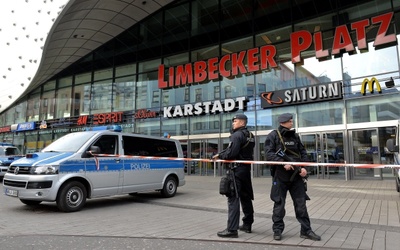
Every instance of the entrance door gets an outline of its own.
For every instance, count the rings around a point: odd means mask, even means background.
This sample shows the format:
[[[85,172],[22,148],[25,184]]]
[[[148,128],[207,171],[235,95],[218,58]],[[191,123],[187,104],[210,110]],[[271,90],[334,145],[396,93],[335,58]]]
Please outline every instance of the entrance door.
[[[345,158],[344,153],[343,132],[331,132],[327,133],[323,132],[308,134],[301,134],[301,138],[304,145],[307,151],[308,158],[311,162],[324,163],[343,163]],[[318,178],[344,178],[345,173],[345,169],[340,167],[335,167],[316,166],[308,168],[309,174]]]
[[[350,148],[351,150],[350,161],[357,164],[383,164],[390,163],[392,155],[387,153],[384,149],[386,145],[386,141],[391,138],[396,128],[394,127],[380,127],[378,128],[374,128],[357,130],[349,131],[350,137]],[[393,176],[391,169],[369,168],[356,168],[352,170],[352,174],[355,178],[360,177],[372,177],[381,178],[388,177],[392,178]]]
[[[206,140],[191,140],[189,143],[190,147],[189,158],[202,159],[209,159],[218,152],[218,139],[208,139]],[[191,174],[208,175],[214,175],[214,168],[212,162],[193,161],[189,161],[187,165],[187,173]]]

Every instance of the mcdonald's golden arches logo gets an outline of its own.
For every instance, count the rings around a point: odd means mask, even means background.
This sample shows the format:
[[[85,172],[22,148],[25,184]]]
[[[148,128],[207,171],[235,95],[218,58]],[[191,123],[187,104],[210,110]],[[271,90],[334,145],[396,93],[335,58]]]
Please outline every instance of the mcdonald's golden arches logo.
[[[374,77],[372,77],[370,81],[368,78],[366,78],[364,79],[361,86],[361,94],[364,95],[366,94],[366,88],[368,84],[368,89],[370,93],[374,93],[374,87],[376,84],[376,88],[378,92],[378,93],[382,93],[381,87],[378,80]]]

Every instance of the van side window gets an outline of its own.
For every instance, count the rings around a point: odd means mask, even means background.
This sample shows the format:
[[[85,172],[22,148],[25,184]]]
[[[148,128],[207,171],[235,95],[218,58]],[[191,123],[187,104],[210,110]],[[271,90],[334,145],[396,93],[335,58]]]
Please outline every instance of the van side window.
[[[142,156],[149,156],[172,157],[177,157],[178,154],[175,143],[172,141],[164,140],[160,139],[160,140],[150,138],[146,138],[131,136],[123,136],[123,144],[125,155]]]
[[[112,135],[103,135],[92,145],[100,148],[100,154],[118,154],[118,136]]]

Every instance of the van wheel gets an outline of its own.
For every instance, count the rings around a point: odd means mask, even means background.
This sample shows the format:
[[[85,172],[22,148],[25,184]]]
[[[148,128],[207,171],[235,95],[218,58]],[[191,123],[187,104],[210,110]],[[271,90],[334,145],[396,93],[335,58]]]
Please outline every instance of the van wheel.
[[[175,195],[177,191],[177,181],[175,177],[169,176],[166,180],[164,184],[163,188],[161,191],[161,195],[166,198],[172,197],[175,196]]]
[[[74,181],[64,184],[58,194],[56,202],[59,209],[64,212],[72,212],[79,211],[85,204],[87,195],[87,191],[85,187],[82,183],[75,181]]]
[[[32,200],[20,199],[21,202],[26,205],[31,206],[39,205],[42,201]]]

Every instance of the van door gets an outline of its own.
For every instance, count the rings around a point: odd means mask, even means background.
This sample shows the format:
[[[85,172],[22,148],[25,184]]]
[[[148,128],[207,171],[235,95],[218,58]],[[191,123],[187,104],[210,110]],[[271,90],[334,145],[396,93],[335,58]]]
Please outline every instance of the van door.
[[[86,176],[90,181],[92,185],[92,196],[104,196],[115,195],[119,193],[120,181],[122,179],[120,175],[123,174],[123,164],[122,160],[118,157],[112,156],[118,154],[118,135],[102,135],[92,146],[99,147],[100,150],[99,154],[105,154],[110,156],[98,156],[94,158],[91,158],[86,161]]]

